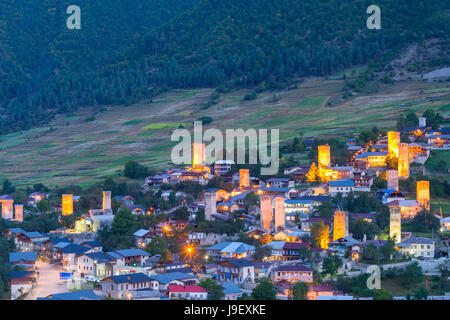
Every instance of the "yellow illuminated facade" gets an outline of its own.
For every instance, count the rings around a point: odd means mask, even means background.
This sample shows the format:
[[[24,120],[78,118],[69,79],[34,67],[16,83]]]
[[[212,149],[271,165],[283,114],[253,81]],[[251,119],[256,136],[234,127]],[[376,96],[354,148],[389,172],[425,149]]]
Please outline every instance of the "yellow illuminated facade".
[[[399,146],[398,167],[398,174],[400,178],[408,179],[409,175],[409,147],[407,143],[400,143]]]
[[[335,213],[334,211],[333,222],[333,241],[340,239],[346,236],[346,213],[342,211],[336,211]]]
[[[419,202],[420,206],[424,208],[429,211],[430,209],[430,182],[428,181],[417,181],[417,202]]]
[[[395,156],[397,159],[399,155],[400,133],[401,132],[394,131],[390,131],[386,134],[388,134],[388,153]]]
[[[239,172],[239,184],[240,188],[246,188],[250,186],[250,176],[249,169],[240,169]]]
[[[205,145],[204,143],[194,142],[193,145],[193,150],[192,167],[195,168],[206,163]]]
[[[63,194],[62,197],[62,214],[63,216],[72,215],[73,213],[73,195],[71,194]]]

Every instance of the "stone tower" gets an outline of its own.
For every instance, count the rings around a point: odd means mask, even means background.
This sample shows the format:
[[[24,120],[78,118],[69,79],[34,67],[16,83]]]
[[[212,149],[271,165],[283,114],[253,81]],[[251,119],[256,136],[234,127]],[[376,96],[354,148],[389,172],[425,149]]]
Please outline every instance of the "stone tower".
[[[399,146],[398,167],[398,174],[400,178],[408,179],[409,175],[409,147],[407,143],[400,143]]]
[[[62,197],[62,214],[63,216],[72,215],[73,213],[73,195],[71,194],[63,194]]]
[[[239,184],[240,188],[245,188],[250,186],[250,176],[249,169],[240,169],[239,172]]]
[[[216,192],[205,192],[204,196],[205,198],[205,220],[208,221],[212,221],[213,219],[212,215],[216,214]]]
[[[2,206],[2,218],[5,219],[13,219],[13,212],[14,208],[13,207],[14,201],[12,197],[8,196],[3,196],[0,200],[0,202]]]
[[[430,191],[429,187],[430,183],[429,181],[417,181],[417,201],[419,202],[420,206],[424,208],[428,211],[430,210]]]
[[[390,212],[390,223],[389,234],[391,239],[395,239],[395,243],[397,243],[401,242],[401,208],[396,206],[393,206],[389,208]]]
[[[22,222],[23,222],[23,207],[25,206],[21,205],[17,205],[13,206],[15,207],[15,221]]]
[[[192,165],[194,168],[201,165],[204,165],[206,162],[205,143],[195,142],[193,144],[193,154]]]
[[[112,192],[110,191],[103,191],[103,203],[102,207],[103,211],[110,210],[111,210],[111,196]]]
[[[348,217],[345,212],[341,211],[335,211],[333,217],[333,241],[340,239],[348,235]]]
[[[319,169],[321,168],[319,167],[325,168],[329,166],[331,161],[330,152],[330,146],[328,145],[322,145],[318,146],[318,159]]]
[[[398,171],[396,170],[387,170],[387,189],[398,191],[399,190],[399,186]]]
[[[275,212],[275,216],[274,223],[275,229],[276,231],[278,227],[286,225],[285,224],[285,206],[284,208],[285,201],[284,197],[275,197],[274,202]]]
[[[386,134],[388,134],[388,153],[395,156],[397,159],[399,155],[400,133],[401,132],[394,131],[390,131]]]
[[[261,213],[260,215],[261,223],[261,227],[267,231],[268,232],[270,232],[270,228],[272,220],[273,214],[273,207],[272,205],[273,199],[271,195],[263,194],[260,198],[260,209]]]

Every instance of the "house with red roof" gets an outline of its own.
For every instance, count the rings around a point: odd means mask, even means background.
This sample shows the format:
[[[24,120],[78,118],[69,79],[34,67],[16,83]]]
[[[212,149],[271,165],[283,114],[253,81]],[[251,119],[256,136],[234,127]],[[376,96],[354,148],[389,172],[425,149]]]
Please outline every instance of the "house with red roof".
[[[196,300],[207,300],[207,296],[208,294],[207,290],[203,287],[196,285],[178,285],[174,284],[176,285],[171,285],[170,284],[168,293],[170,299],[175,299]]]

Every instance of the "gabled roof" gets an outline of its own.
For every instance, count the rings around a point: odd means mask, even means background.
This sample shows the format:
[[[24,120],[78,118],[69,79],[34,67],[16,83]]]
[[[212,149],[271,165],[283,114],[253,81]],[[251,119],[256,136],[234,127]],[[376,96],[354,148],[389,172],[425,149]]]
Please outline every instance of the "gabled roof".
[[[6,229],[9,231],[14,234],[25,233],[25,231],[23,229],[19,228],[9,228],[11,229]]]
[[[231,294],[243,293],[243,290],[238,287],[232,282],[226,282],[222,284],[223,290],[224,295]]]
[[[222,242],[217,244],[210,247],[205,248],[211,250],[218,250],[222,253],[242,253],[255,250],[255,247],[251,245],[246,244],[242,242]]]
[[[35,252],[10,252],[9,255],[9,262],[14,263],[12,262],[25,261],[36,261],[37,259],[37,253]]]
[[[149,256],[151,255],[147,252],[141,249],[136,249],[132,248],[130,249],[116,250],[115,252],[119,254],[124,257],[129,257],[142,255],[145,256]]]
[[[93,241],[87,241],[82,243],[82,245],[84,245],[92,248],[99,247],[103,247],[103,244],[96,240],[91,240]]]
[[[143,273],[128,273],[130,274],[126,274],[111,276],[106,278],[102,281],[109,280],[110,280],[117,284],[124,283],[129,283],[146,282],[151,280],[152,279],[145,274]]]
[[[70,254],[73,253],[77,255],[80,255],[90,250],[91,250],[91,248],[84,246],[83,246],[76,244],[69,244],[61,249],[61,252],[66,254]]]
[[[302,248],[310,248],[310,246],[309,245],[305,243],[291,242],[286,242],[283,247],[283,249],[288,250],[294,250]]]
[[[273,272],[279,272],[277,271],[286,272],[312,272],[312,269],[306,266],[302,265],[283,265],[285,266],[280,266],[273,269]]]
[[[329,181],[328,183],[330,187],[354,187],[354,181],[352,180],[337,180],[335,181]]]
[[[145,235],[151,231],[144,229],[140,229],[138,230],[134,233],[133,232],[133,236],[140,237],[144,236]]]
[[[413,237],[407,239],[397,244],[398,247],[408,247],[412,244],[434,244],[434,241],[431,239],[423,237],[417,237],[413,236]]]
[[[169,288],[169,292],[186,293],[186,292],[203,293],[207,293],[207,292],[206,288],[196,285],[170,285]]]
[[[170,281],[179,280],[183,280],[187,279],[196,278],[197,277],[193,275],[180,272],[174,272],[170,273],[166,273],[154,275],[152,275],[149,279],[157,281],[162,284],[166,284],[172,282]]]
[[[31,277],[34,277],[35,273],[34,271],[10,271],[8,274],[8,278],[11,279],[23,279]]]
[[[64,293],[52,294],[44,298],[39,298],[38,296],[37,300],[103,300],[102,298],[98,296],[91,290],[83,290],[79,291],[76,291]]]
[[[231,260],[227,260],[220,263],[219,264],[225,263],[229,263],[239,268],[242,267],[249,267],[254,266],[254,263],[251,262],[247,260],[243,259],[229,259]]]
[[[88,253],[82,254],[100,263],[106,262],[110,262],[115,261],[115,259],[108,255],[102,252],[91,252],[93,253]]]
[[[44,234],[41,234],[40,232],[24,232],[23,234],[27,237],[31,239],[33,238],[48,237]]]

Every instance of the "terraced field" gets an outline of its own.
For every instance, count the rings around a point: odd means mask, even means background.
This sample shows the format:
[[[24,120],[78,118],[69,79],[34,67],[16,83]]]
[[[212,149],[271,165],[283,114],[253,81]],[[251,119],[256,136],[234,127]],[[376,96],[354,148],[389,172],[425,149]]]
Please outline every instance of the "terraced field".
[[[94,120],[91,110],[84,110],[72,116],[59,116],[47,126],[7,135],[0,136],[0,180],[7,177],[17,185],[28,185],[41,182],[51,186],[69,184],[88,185],[109,175],[117,174],[128,159],[135,159],[151,167],[158,168],[169,166],[170,149],[177,143],[170,140],[171,131],[181,126],[188,129],[192,128],[193,121],[204,116],[212,117],[213,121],[204,128],[273,128],[280,129],[280,136],[282,140],[303,134],[304,137],[323,136],[351,137],[362,129],[375,126],[391,128],[395,125],[395,119],[399,112],[408,109],[420,112],[429,106],[446,115],[450,115],[450,94],[448,82],[437,83],[422,81],[401,82],[381,88],[380,92],[370,95],[357,95],[341,104],[330,108],[329,101],[341,100],[343,81],[338,77],[328,79],[314,78],[302,82],[296,89],[259,94],[256,100],[245,101],[244,97],[249,91],[245,90],[220,95],[218,103],[206,109],[202,108],[210,99],[213,89],[186,90],[171,91],[152,100],[129,106],[110,106],[103,112],[95,114]]]

